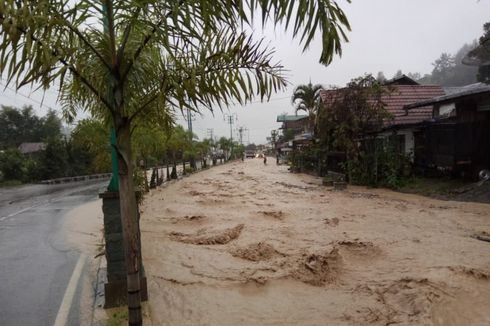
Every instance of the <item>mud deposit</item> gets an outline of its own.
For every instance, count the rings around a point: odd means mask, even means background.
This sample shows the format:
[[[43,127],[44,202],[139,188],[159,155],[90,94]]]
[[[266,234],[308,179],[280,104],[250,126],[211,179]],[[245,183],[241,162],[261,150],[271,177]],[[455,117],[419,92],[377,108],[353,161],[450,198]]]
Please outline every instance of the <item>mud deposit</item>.
[[[490,243],[486,241],[490,228],[490,205],[442,201],[388,191],[349,187],[347,191],[335,191],[321,186],[318,178],[288,172],[286,166],[264,165],[261,160],[252,159],[212,168],[150,193],[143,204],[141,222],[143,253],[150,294],[150,312],[152,325],[455,325],[490,325]]]

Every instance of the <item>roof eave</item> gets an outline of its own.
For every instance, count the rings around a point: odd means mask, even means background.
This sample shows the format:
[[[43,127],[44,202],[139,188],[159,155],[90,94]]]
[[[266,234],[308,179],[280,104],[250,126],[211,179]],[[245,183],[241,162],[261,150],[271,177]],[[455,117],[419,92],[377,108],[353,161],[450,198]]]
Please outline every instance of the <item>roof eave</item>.
[[[437,104],[441,103],[450,102],[470,96],[483,94],[490,93],[490,86],[489,86],[482,89],[478,89],[470,90],[455,94],[445,95],[431,99],[417,102],[410,104],[404,106],[403,109],[408,110],[421,107]]]

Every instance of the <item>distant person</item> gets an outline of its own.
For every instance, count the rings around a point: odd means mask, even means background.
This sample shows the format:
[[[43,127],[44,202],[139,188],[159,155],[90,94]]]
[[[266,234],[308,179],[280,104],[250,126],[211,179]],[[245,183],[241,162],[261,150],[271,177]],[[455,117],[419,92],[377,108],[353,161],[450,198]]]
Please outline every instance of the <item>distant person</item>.
[[[267,158],[265,154],[264,156],[264,160],[263,161],[265,166],[267,163]]]

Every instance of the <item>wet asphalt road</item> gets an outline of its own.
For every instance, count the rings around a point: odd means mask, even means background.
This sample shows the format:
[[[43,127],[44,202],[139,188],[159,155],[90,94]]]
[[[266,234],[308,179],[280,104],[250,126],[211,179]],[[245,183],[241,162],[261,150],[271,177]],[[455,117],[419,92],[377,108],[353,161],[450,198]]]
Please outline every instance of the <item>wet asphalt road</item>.
[[[108,180],[72,183],[57,185],[30,185],[0,190],[0,326],[19,325],[53,325],[67,286],[80,254],[63,241],[62,229],[66,213],[77,206],[96,199],[99,191],[108,184]],[[67,325],[79,325],[79,311],[75,308],[71,308]],[[72,307],[78,307],[79,296],[75,295]],[[81,291],[78,286],[77,294]]]

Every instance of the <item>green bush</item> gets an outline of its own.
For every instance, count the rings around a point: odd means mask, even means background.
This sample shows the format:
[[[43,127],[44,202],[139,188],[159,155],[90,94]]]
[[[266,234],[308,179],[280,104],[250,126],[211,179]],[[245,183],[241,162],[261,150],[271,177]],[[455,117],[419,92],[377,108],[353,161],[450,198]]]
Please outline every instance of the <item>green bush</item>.
[[[394,189],[402,187],[408,182],[411,175],[411,167],[410,156],[400,152],[395,143],[389,139],[377,139],[369,143],[365,144],[363,150],[356,158],[348,160],[345,166],[348,173],[350,183],[369,186],[382,186]]]
[[[2,174],[4,180],[24,180],[26,172],[25,158],[20,151],[14,148],[10,148],[0,153],[0,170]]]

